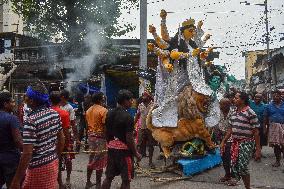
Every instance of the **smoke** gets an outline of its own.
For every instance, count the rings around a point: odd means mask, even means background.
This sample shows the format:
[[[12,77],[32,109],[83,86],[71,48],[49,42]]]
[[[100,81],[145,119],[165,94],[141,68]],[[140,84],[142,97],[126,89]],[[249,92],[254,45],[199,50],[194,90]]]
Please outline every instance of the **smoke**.
[[[53,65],[48,67],[47,74],[48,75],[57,78],[64,79],[63,74],[61,69],[63,68],[62,65],[63,64],[58,63],[61,62],[60,58],[60,53],[57,52],[63,52],[62,45],[53,45],[51,46],[46,46],[48,47],[43,50],[45,50],[45,54],[47,57],[49,62],[53,63]]]
[[[100,53],[103,46],[106,42],[103,33],[103,27],[99,25],[95,24],[89,24],[87,28],[87,34],[84,38],[84,42],[85,44],[89,50],[87,54],[88,55],[82,56],[84,57],[68,60],[67,61],[68,67],[73,67],[74,71],[74,72],[68,74],[66,79],[65,82],[67,82],[67,90],[71,91],[71,88],[79,82],[88,78],[91,76],[92,72],[96,66],[97,62],[97,57]]]

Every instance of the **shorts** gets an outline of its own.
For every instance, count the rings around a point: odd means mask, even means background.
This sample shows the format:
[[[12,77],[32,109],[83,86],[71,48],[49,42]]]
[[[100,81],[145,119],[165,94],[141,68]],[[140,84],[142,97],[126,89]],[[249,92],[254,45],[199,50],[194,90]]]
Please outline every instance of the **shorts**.
[[[20,157],[18,154],[14,154],[7,152],[10,154],[5,154],[5,162],[4,159],[0,161],[0,187],[1,189],[2,185],[6,184],[6,185],[11,183],[16,172],[19,162]],[[4,157],[4,154],[0,154],[3,155]]]
[[[138,138],[137,145],[138,145],[142,146],[140,145],[145,144],[148,146],[156,146],[157,144],[157,143],[154,138],[153,139],[152,132],[148,129],[139,129],[138,132]]]
[[[105,174],[107,178],[113,178],[116,176],[121,175],[121,177],[122,181],[126,181],[130,182],[134,177],[134,164],[133,157],[128,150],[123,150],[109,149],[108,152],[108,161]]]

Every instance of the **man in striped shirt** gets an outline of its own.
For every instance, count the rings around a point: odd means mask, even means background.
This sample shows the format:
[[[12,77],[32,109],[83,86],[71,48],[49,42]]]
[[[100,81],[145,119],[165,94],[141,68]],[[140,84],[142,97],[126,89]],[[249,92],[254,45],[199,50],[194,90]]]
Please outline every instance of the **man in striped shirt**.
[[[60,154],[63,149],[64,141],[60,118],[57,112],[48,107],[49,96],[48,96],[46,88],[40,84],[28,87],[26,94],[28,98],[27,104],[31,109],[32,111],[24,122],[23,141],[23,151],[17,171],[10,188],[16,189],[20,189],[20,184],[25,174],[25,181],[24,179],[23,189],[55,189],[57,186],[58,164],[58,154]]]
[[[249,98],[247,94],[243,92],[239,92],[235,95],[234,102],[236,107],[236,111],[232,115],[229,122],[230,128],[227,130],[226,135],[221,144],[221,147],[224,148],[224,145],[228,139],[232,136],[233,141],[231,148],[231,153],[232,171],[233,175],[237,180],[233,179],[229,182],[229,185],[236,185],[238,180],[242,178],[246,189],[250,189],[250,176],[248,168],[249,161],[253,154],[254,149],[256,148],[255,158],[258,159],[261,157],[261,152],[259,134],[259,125],[258,121],[257,116],[253,110],[249,106]]]

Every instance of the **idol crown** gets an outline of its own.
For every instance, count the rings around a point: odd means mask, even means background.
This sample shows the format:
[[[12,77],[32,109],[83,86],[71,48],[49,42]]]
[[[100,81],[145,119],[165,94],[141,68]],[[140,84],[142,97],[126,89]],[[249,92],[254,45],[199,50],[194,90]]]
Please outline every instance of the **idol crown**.
[[[195,25],[195,20],[193,19],[188,19],[182,23],[183,28],[185,26]]]

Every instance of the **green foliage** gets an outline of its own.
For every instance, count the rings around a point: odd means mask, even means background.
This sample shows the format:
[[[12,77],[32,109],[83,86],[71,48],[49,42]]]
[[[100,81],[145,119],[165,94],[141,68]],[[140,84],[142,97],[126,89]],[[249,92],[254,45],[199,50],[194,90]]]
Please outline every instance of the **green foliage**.
[[[67,42],[74,43],[82,41],[87,31],[87,26],[90,24],[97,24],[103,27],[103,35],[109,38],[113,36],[120,36],[134,29],[133,25],[130,23],[119,23],[119,18],[122,13],[122,10],[131,10],[139,7],[138,0],[11,0],[13,4],[13,11],[19,14],[22,14],[27,25],[27,29],[33,34],[44,40],[49,40],[53,37],[59,37],[62,42]]]

